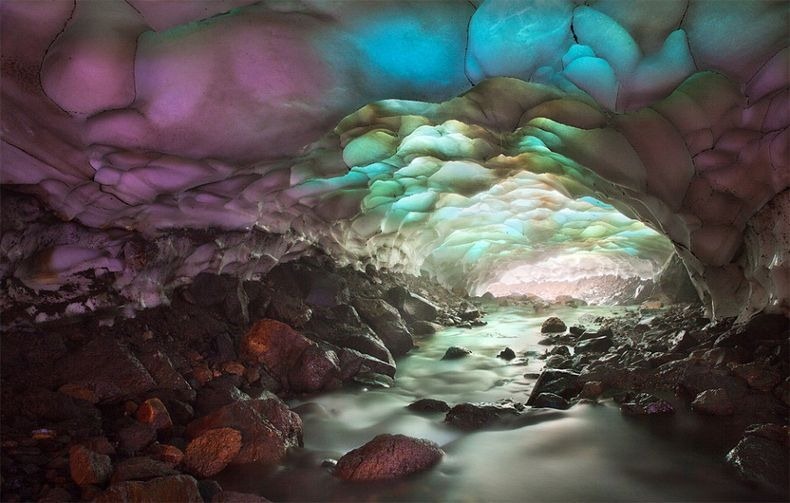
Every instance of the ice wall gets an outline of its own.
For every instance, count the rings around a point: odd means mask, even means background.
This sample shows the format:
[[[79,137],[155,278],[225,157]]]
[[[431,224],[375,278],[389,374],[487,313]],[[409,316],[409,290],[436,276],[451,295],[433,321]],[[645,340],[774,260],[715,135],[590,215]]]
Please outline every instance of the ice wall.
[[[516,264],[549,264],[548,258],[566,254],[565,273],[581,275],[606,265],[630,274],[652,270],[669,249],[652,228],[671,239],[715,315],[743,314],[766,308],[788,311],[788,95],[787,4],[781,1],[629,0],[567,1],[323,2],[56,0],[48,3],[9,0],[0,4],[2,48],[2,184],[39,196],[63,218],[98,228],[118,228],[156,236],[180,228],[234,231],[252,229],[301,235],[347,260],[431,271],[449,284],[478,289]],[[626,220],[611,208],[647,224]]]

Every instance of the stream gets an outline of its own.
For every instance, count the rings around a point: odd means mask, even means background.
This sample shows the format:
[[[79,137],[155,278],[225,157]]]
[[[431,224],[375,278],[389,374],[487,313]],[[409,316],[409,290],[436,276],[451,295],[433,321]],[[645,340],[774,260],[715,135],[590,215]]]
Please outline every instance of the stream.
[[[256,466],[239,466],[225,471],[218,479],[225,489],[256,493],[275,501],[447,501],[477,502],[490,501],[764,501],[766,496],[735,480],[723,461],[727,449],[720,447],[738,442],[724,422],[692,415],[687,406],[676,401],[676,413],[665,417],[624,418],[611,400],[575,406],[566,411],[531,409],[517,429],[463,432],[443,423],[444,413],[416,413],[405,407],[420,398],[442,399],[450,404],[508,399],[525,403],[544,362],[536,357],[547,348],[539,345],[541,324],[549,315],[561,317],[568,325],[623,312],[623,308],[586,307],[577,309],[566,308],[538,315],[524,315],[520,308],[503,308],[487,315],[488,325],[471,329],[449,328],[418,342],[419,347],[399,361],[394,388],[348,388],[288,403],[292,407],[298,407],[304,422],[304,448],[292,450],[285,465],[268,471]],[[382,433],[397,433],[434,440],[447,454],[441,463],[426,472],[394,482],[354,483],[340,481],[321,465],[324,459],[335,459]],[[467,358],[447,361],[440,360],[449,346],[463,346],[473,351]],[[495,357],[505,346],[514,349],[519,357],[509,362]]]

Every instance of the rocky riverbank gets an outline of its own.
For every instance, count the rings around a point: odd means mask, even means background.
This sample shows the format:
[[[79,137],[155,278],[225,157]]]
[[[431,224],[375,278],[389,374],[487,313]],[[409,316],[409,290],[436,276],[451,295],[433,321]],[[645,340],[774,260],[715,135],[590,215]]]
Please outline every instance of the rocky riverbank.
[[[38,325],[19,323],[2,333],[2,501],[263,501],[260,497],[223,491],[212,477],[230,465],[253,463],[276,467],[290,447],[301,445],[302,425],[300,417],[286,406],[282,399],[333,389],[342,385],[389,386],[397,371],[395,360],[444,325],[470,326],[483,323],[480,310],[465,299],[423,279],[372,270],[362,272],[347,268],[335,268],[329,260],[309,258],[275,267],[262,281],[239,281],[229,276],[200,274],[193,283],[174,292],[171,304],[137,312],[133,319],[103,313]]]

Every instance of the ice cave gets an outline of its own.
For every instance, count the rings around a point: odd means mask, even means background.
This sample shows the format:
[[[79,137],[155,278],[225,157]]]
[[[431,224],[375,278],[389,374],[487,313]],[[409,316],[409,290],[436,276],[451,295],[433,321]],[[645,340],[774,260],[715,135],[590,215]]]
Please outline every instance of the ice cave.
[[[0,284],[0,500],[11,502],[353,502],[787,501],[790,497],[790,161],[788,130],[790,119],[790,3],[784,0],[4,0],[0,5]]]

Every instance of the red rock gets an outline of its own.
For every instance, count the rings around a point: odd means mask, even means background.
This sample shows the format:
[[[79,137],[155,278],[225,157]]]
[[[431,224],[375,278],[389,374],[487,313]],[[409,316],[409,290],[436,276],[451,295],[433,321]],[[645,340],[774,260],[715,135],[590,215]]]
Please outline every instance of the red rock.
[[[185,454],[178,448],[172,445],[166,444],[156,444],[149,449],[149,453],[156,459],[170,464],[176,466],[182,462]]]
[[[136,412],[137,419],[141,422],[149,425],[156,430],[168,429],[174,425],[167,409],[163,402],[158,398],[152,398],[147,400],[140,405]]]
[[[75,445],[70,448],[69,453],[69,465],[71,477],[78,486],[85,486],[95,484],[102,484],[106,482],[112,471],[112,465],[109,456],[103,455],[92,451],[81,445]]]
[[[207,365],[201,363],[192,368],[192,375],[194,378],[201,386],[206,384],[214,378],[213,372],[209,368]]]
[[[201,477],[210,477],[220,472],[234,459],[241,449],[242,434],[237,430],[230,428],[218,428],[206,431],[191,441],[186,449],[184,463],[191,472]]]
[[[393,435],[385,434],[378,436],[358,449],[352,450],[339,459],[334,474],[338,477],[345,480],[360,481],[383,480],[399,478],[414,473],[428,469],[440,461],[444,453],[436,444],[427,440],[413,438],[402,435]]]
[[[130,480],[146,480],[154,478],[180,474],[170,464],[147,457],[132,457],[124,460],[116,464],[111,480],[113,484]]]
[[[225,373],[239,376],[243,376],[246,370],[244,365],[238,362],[230,361],[226,362],[222,365],[222,369]]]
[[[334,386],[339,382],[340,371],[338,359],[334,352],[322,350],[316,343],[306,338],[284,323],[269,319],[265,319],[256,323],[243,337],[240,346],[241,354],[250,361],[264,364],[270,373],[287,389],[297,392],[313,392]]]
[[[143,482],[137,481],[129,481],[113,485],[97,497],[94,501],[98,503],[155,503],[168,502],[191,503],[202,503],[203,501],[198,489],[197,479],[187,475],[178,475],[158,478]]]

